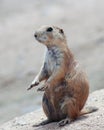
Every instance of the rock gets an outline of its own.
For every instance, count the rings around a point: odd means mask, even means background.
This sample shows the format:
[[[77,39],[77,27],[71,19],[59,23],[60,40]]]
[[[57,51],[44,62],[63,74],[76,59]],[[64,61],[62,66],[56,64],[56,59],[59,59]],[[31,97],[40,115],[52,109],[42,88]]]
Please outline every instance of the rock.
[[[0,130],[70,130],[68,129],[73,130],[104,130],[104,89],[101,90],[97,91],[96,91],[90,94],[90,95],[86,104],[87,108],[89,106],[94,106],[98,108],[98,111],[92,113],[78,118],[78,119],[70,124],[63,127],[59,128],[57,123],[51,123],[47,125],[43,126],[35,127],[33,127],[33,125],[38,123],[41,122],[41,121],[46,119],[46,118],[42,110],[40,110],[33,112],[27,114],[22,116],[23,117],[17,117],[14,119],[8,122],[3,124],[0,128]]]

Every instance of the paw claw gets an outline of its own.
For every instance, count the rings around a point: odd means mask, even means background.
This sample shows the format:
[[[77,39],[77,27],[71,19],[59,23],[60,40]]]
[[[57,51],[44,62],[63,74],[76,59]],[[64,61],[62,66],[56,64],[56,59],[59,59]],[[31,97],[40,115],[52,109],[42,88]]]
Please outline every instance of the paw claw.
[[[34,87],[34,85],[30,85],[30,87],[26,89],[29,90]]]
[[[65,125],[70,123],[71,122],[69,118],[65,118],[67,119],[64,119],[58,123],[59,126],[62,127],[60,126],[65,126]]]
[[[26,89],[29,90],[38,85],[40,83],[38,82],[33,83],[35,84],[31,84],[29,88]]]
[[[45,91],[45,88],[43,87],[39,88],[38,87],[37,91]]]

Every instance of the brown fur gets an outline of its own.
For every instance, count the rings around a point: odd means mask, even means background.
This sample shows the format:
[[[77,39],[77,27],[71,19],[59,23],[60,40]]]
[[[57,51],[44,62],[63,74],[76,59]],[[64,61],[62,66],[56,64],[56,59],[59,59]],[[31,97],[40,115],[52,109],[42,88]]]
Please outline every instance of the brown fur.
[[[35,36],[37,40],[47,46],[47,51],[46,58],[44,61],[44,63],[40,72],[33,82],[29,89],[35,86],[41,82],[41,81],[45,80],[45,82],[44,87],[37,89],[41,91],[44,90],[44,94],[42,103],[43,107],[43,109],[49,121],[41,124],[45,124],[54,121],[60,121],[59,124],[61,126],[67,124],[65,123],[70,123],[70,121],[75,120],[78,116],[89,113],[94,111],[96,109],[89,109],[82,112],[83,111],[81,111],[85,104],[88,97],[89,91],[89,84],[85,73],[83,72],[78,63],[75,59],[72,53],[68,47],[67,44],[65,36],[63,30],[57,27],[51,26],[53,27],[45,26],[36,31]]]

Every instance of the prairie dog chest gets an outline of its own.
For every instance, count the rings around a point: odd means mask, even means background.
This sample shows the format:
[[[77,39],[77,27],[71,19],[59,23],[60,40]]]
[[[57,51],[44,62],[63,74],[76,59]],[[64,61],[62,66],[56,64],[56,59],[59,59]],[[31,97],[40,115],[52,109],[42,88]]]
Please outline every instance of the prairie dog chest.
[[[60,66],[62,59],[63,56],[61,55],[63,55],[59,48],[55,47],[51,47],[53,48],[47,50],[45,60],[46,69],[47,69],[49,75],[51,75],[51,74],[54,70],[56,68],[59,66]]]

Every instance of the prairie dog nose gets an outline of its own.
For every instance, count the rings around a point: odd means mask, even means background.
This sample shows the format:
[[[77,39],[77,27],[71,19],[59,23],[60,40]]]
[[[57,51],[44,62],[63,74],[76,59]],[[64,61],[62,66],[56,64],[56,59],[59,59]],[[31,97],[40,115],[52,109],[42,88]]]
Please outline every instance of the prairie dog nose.
[[[35,32],[34,37],[37,38],[37,34]]]

